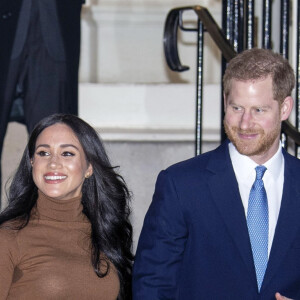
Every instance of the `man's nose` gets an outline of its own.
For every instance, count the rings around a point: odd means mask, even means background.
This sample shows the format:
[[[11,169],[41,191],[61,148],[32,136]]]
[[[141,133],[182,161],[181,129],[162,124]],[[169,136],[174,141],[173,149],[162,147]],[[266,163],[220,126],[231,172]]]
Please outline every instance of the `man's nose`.
[[[252,127],[252,123],[253,123],[251,112],[246,112],[246,111],[242,114],[240,122],[240,128],[244,130],[248,129]]]

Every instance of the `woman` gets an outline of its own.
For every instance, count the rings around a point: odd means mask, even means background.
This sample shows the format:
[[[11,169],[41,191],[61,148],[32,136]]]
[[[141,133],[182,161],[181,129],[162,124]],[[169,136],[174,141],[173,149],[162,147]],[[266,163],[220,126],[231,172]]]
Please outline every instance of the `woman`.
[[[130,210],[128,206],[129,194],[122,177],[116,173],[111,165],[100,140],[94,129],[76,116],[63,114],[54,114],[40,121],[32,132],[17,171],[12,181],[8,196],[8,206],[0,215],[0,299],[130,299],[131,269],[133,256],[131,252],[132,242],[132,228],[129,221]]]

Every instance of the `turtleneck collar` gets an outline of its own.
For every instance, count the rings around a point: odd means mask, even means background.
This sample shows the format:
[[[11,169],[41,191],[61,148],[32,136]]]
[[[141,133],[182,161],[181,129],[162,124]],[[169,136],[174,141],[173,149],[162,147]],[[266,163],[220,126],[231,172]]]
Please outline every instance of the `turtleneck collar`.
[[[87,218],[82,212],[83,207],[81,201],[81,196],[73,198],[66,200],[59,200],[51,198],[47,196],[40,191],[38,191],[37,207],[36,208],[37,214],[40,219],[44,219],[53,220],[61,222],[88,222]]]

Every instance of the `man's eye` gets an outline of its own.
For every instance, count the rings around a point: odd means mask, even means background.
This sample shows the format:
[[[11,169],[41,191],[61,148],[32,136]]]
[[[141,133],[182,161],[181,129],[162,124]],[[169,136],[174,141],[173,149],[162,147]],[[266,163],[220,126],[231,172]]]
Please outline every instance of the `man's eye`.
[[[260,108],[256,108],[256,112],[260,113],[264,112],[264,109]]]
[[[40,151],[36,153],[38,154],[37,155],[41,156],[42,157],[51,155],[49,153],[49,152],[44,151]]]
[[[76,154],[73,153],[68,151],[64,151],[62,154],[62,156],[73,156]]]
[[[232,106],[233,110],[237,111],[241,110],[241,108],[237,106]]]

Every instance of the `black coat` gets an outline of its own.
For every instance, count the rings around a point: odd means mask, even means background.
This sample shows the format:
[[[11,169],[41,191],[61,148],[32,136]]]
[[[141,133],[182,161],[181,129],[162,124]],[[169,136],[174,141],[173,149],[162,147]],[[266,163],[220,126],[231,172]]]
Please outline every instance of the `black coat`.
[[[67,81],[70,88],[66,89],[70,92],[67,95],[68,113],[78,114],[78,75],[80,46],[80,18],[81,6],[84,1],[80,0],[56,0],[57,13],[66,55]],[[11,53],[13,48],[13,44],[18,22],[22,0],[1,0],[0,5],[0,30],[1,34],[0,57],[0,116],[2,120],[7,118],[7,111],[4,116],[3,113],[8,103],[3,104],[4,95],[9,67]],[[1,124],[0,133],[0,137],[4,136],[2,132],[6,130]]]

